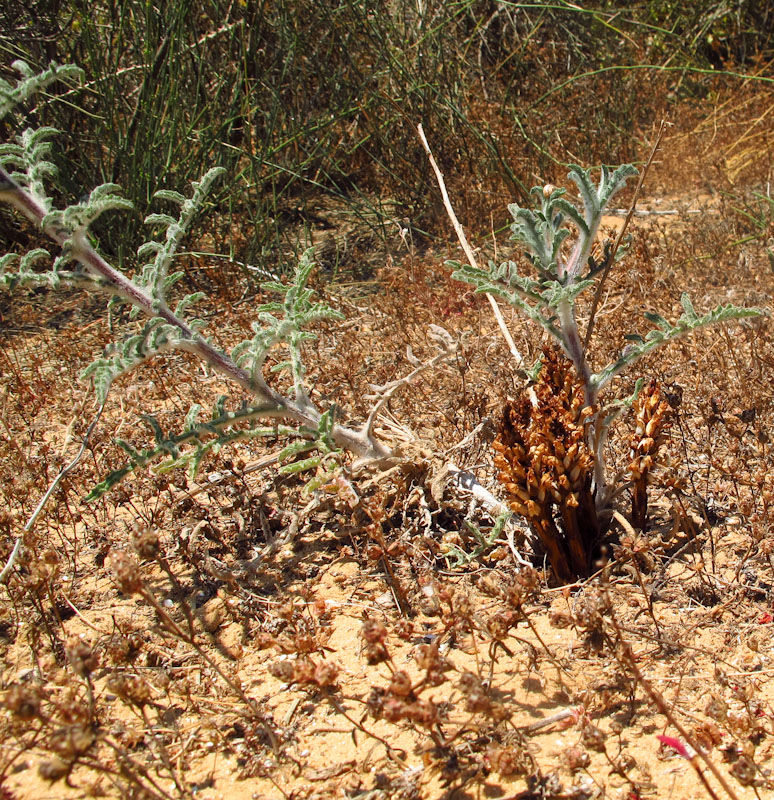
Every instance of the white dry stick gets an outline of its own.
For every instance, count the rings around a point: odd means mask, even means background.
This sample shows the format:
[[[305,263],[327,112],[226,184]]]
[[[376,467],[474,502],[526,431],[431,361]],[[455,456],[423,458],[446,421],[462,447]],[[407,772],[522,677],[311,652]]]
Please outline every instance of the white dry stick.
[[[361,434],[367,438],[373,438],[373,429],[378,415],[386,404],[399,389],[410,384],[416,376],[448,359],[456,352],[457,346],[450,334],[443,328],[434,324],[429,326],[428,337],[439,349],[439,353],[427,362],[418,364],[415,369],[408,374],[384,385],[371,384],[370,387],[375,394],[366,396],[367,399],[376,401],[361,429]],[[409,361],[413,358],[409,351]],[[413,363],[418,363],[415,358]]]
[[[472,267],[478,268],[477,261],[465,235],[464,230],[455,213],[448,195],[443,176],[435,160],[426,138],[422,125],[420,123],[417,128],[420,139],[430,161],[438,182],[446,211],[452,223],[461,245]],[[501,331],[511,353],[517,362],[518,366],[522,366],[524,361],[508,329],[501,311],[494,298],[490,293],[485,294],[491,306]]]
[[[18,536],[6,564],[0,573],[0,585],[12,569],[22,544],[24,533],[30,531],[47,502],[62,480],[80,461],[88,445],[91,435],[101,416],[105,406],[105,401],[103,401],[85,434],[78,452],[71,462],[63,467],[39,502],[36,508],[25,525],[23,533]]]
[[[445,467],[446,472],[457,486],[468,492],[486,508],[489,513],[495,516],[509,510],[508,505],[496,497],[483,486],[478,481],[473,473],[458,468],[455,464],[450,462]]]

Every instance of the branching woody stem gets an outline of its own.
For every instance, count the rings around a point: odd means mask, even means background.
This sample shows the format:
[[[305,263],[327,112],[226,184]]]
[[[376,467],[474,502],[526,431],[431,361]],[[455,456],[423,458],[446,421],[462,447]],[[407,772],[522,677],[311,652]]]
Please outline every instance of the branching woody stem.
[[[232,359],[194,331],[165,304],[153,298],[107,262],[92,246],[84,231],[71,232],[62,227],[43,223],[48,211],[43,204],[18,184],[4,168],[0,167],[0,200],[7,201],[62,247],[68,247],[71,257],[81,263],[90,275],[108,287],[110,292],[124,299],[150,317],[160,317],[179,331],[179,337],[174,346],[196,355],[217,371],[266,404],[265,416],[290,419],[315,429],[320,421],[320,412],[310,404],[300,405],[271,389],[260,376],[252,380],[248,372],[236,365]],[[367,459],[384,460],[391,456],[391,450],[373,436],[369,425],[357,430],[336,424],[330,434],[337,445]]]

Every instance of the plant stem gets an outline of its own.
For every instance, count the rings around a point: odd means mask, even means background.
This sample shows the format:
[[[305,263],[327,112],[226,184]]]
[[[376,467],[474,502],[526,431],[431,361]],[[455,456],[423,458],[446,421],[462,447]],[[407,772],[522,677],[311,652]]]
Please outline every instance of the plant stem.
[[[610,613],[611,624],[615,630],[620,648],[621,659],[631,671],[638,683],[661,713],[698,755],[721,785],[731,800],[739,800],[738,796],[714,763],[707,755],[691,734],[676,718],[661,694],[656,690],[644,676],[637,665],[635,657],[628,642],[624,639],[622,631],[612,611],[612,602],[606,584],[604,590]]]
[[[94,418],[90,424],[84,436],[80,449],[76,455],[58,474],[49,487],[25,525],[23,533],[18,536],[6,564],[0,573],[0,583],[2,583],[13,567],[22,543],[24,534],[32,528],[47,502],[62,480],[80,461],[88,445],[91,436],[103,412],[105,404],[104,401],[100,406]]]
[[[585,348],[580,338],[573,306],[569,300],[563,300],[557,309],[561,329],[563,333],[562,341],[567,355],[573,363],[577,374],[583,385],[586,405],[593,405],[596,401],[596,392],[591,380],[591,375],[585,352]]]
[[[321,413],[309,403],[301,405],[279,394],[268,386],[260,375],[252,377],[229,357],[191,329],[189,325],[173,313],[165,303],[157,301],[108,263],[91,245],[84,231],[71,232],[59,226],[42,224],[48,211],[39,201],[17,183],[4,168],[0,167],[0,199],[9,202],[62,247],[68,245],[73,258],[82,263],[90,274],[101,282],[99,288],[122,297],[150,317],[160,317],[179,331],[181,337],[173,345],[197,356],[251,394],[267,404],[263,416],[288,418],[314,429],[319,425]],[[370,429],[355,430],[336,424],[331,434],[336,444],[362,457],[384,460],[391,456],[392,450],[373,438]]]

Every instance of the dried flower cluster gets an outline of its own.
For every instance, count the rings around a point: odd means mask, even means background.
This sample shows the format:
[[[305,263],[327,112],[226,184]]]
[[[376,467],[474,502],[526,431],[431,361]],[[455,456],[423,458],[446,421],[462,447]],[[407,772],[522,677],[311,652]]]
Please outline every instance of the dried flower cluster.
[[[293,661],[281,660],[269,664],[269,672],[275,677],[289,684],[299,684],[303,686],[313,686],[321,688],[335,686],[338,679],[339,668],[334,663],[327,661],[316,662],[308,657],[303,657]]]
[[[644,528],[646,523],[647,509],[647,490],[649,475],[665,439],[665,433],[671,425],[671,407],[664,397],[659,383],[654,378],[642,391],[635,402],[636,424],[635,431],[631,438],[628,471],[632,478],[632,524],[637,528]]]
[[[387,687],[373,686],[365,703],[372,717],[393,722],[404,720],[428,730],[436,745],[441,745],[443,740],[439,729],[443,716],[443,709],[432,699],[427,699],[420,696],[424,690],[444,684],[448,679],[446,673],[455,669],[450,661],[439,652],[441,637],[435,637],[431,643],[419,645],[415,651],[415,663],[425,674],[414,682],[406,671],[395,669],[386,645],[387,629],[380,621],[365,617],[361,631],[361,636],[365,643],[363,653],[370,664],[387,663],[392,674]]]
[[[518,400],[507,403],[503,411],[499,433],[493,445],[498,476],[509,495],[509,505],[513,511],[526,517],[540,542],[558,579],[564,581],[589,574],[593,551],[600,533],[592,489],[593,457],[586,440],[586,421],[594,412],[585,403],[583,390],[574,375],[572,365],[555,349],[546,349],[544,361],[537,384],[526,390]]]

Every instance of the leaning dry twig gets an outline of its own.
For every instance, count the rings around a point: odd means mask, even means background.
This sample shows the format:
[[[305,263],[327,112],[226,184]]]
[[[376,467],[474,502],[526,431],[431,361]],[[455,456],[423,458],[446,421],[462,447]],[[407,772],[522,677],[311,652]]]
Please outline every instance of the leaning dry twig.
[[[366,399],[373,400],[374,404],[360,431],[361,436],[370,440],[374,435],[373,429],[378,415],[389,400],[399,389],[411,383],[421,373],[444,362],[456,352],[457,346],[449,333],[438,325],[431,325],[427,336],[439,349],[438,355],[423,363],[419,363],[414,357],[415,369],[406,375],[383,385],[370,384],[370,387],[374,394],[366,396]],[[408,360],[412,360],[410,352]]]
[[[463,229],[453,209],[445,184],[444,179],[430,148],[421,124],[418,124],[418,133],[436,176],[442,196],[445,208],[452,223],[461,245],[472,267],[477,268],[477,263],[473,251],[468,242]],[[519,366],[523,365],[524,361],[508,329],[501,311],[494,298],[490,293],[485,294],[491,306],[501,331],[511,353]]]
[[[662,714],[704,763],[727,794],[731,800],[739,800],[738,796],[715,764],[707,755],[692,735],[678,720],[663,697],[644,676],[638,666],[630,645],[624,638],[623,633],[611,609],[610,620],[616,634],[622,659],[627,667],[633,674],[637,682]],[[689,759],[706,788],[714,795],[698,765],[695,760]],[[608,608],[612,609],[612,603],[606,584],[604,590]]]

